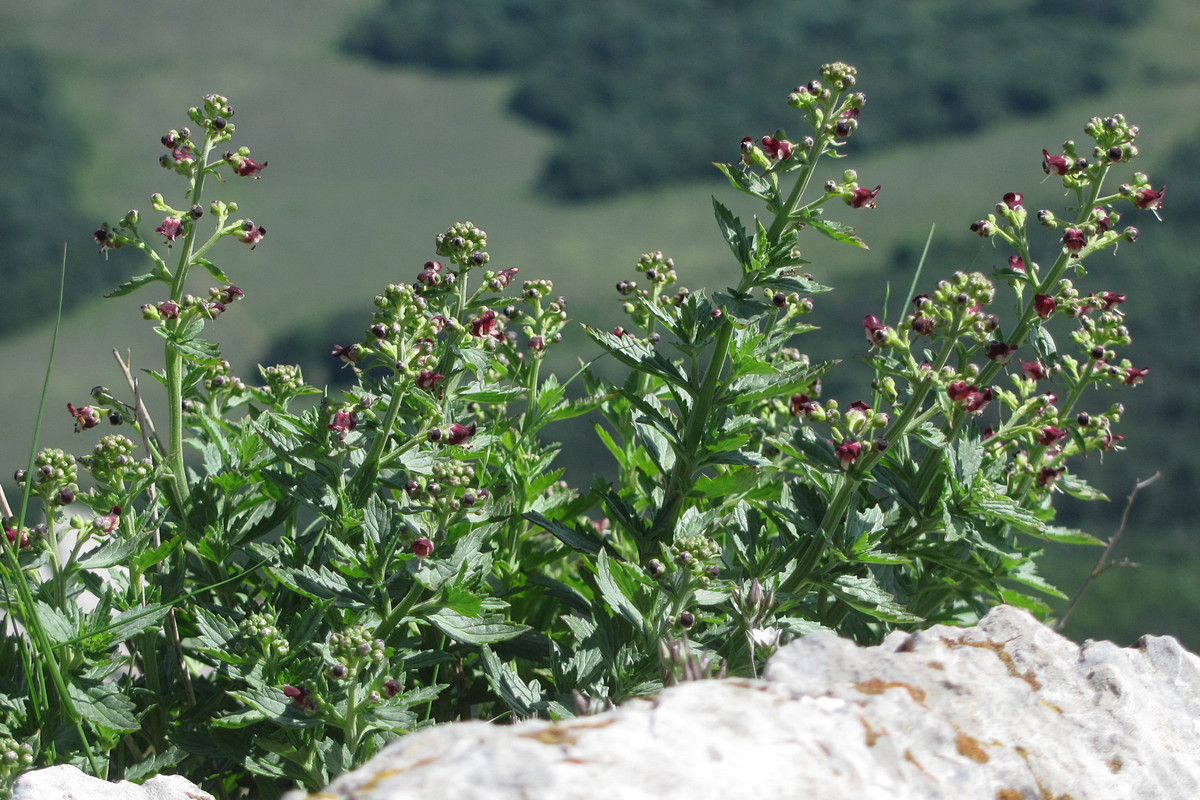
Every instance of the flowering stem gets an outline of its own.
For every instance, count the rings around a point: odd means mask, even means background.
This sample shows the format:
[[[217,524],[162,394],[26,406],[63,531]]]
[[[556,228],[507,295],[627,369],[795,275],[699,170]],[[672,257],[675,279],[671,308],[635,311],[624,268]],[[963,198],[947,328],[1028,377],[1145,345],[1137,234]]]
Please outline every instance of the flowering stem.
[[[168,400],[168,436],[167,455],[169,466],[171,493],[181,520],[185,520],[190,497],[190,488],[187,482],[183,451],[183,356],[177,346],[168,340],[165,349],[165,371]],[[193,223],[189,227],[171,286],[170,300],[178,305],[181,301],[187,275],[195,254],[198,226]],[[194,164],[188,195],[193,205],[199,205],[207,172],[208,157],[214,145],[210,133],[206,130],[202,147]],[[170,334],[179,333],[181,321],[179,315],[165,321],[164,326]]]

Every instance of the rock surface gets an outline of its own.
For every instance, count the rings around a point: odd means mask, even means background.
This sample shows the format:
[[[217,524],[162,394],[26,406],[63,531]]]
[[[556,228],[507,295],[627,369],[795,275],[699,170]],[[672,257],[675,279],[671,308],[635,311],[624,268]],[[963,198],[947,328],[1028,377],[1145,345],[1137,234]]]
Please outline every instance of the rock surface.
[[[59,765],[23,773],[15,783],[11,800],[215,800],[212,796],[181,776],[154,776],[140,785],[125,781],[110,783],[88,775],[75,767],[67,765]]]
[[[506,727],[473,722],[442,726],[405,737],[315,795],[292,792],[286,800],[407,800],[414,798],[558,800],[668,798],[816,798],[820,800],[1095,800],[1200,798],[1200,660],[1169,637],[1145,637],[1126,650],[1108,642],[1071,643],[1013,607],[998,607],[974,628],[935,627],[917,634],[892,634],[879,647],[861,648],[830,634],[813,634],[779,649],[761,681],[735,679],[685,684],[596,716],[555,723],[533,721]]]

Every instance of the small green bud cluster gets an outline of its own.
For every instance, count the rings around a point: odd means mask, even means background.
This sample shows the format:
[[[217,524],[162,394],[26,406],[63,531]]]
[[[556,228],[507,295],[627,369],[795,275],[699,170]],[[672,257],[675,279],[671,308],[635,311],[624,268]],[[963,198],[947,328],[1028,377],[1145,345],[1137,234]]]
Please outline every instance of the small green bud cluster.
[[[707,586],[711,578],[719,574],[719,568],[713,563],[721,551],[714,540],[701,534],[678,538],[671,546],[669,550],[672,561],[688,573],[701,586]]]
[[[119,490],[123,488],[128,477],[143,465],[133,457],[136,446],[130,439],[118,434],[110,434],[103,437],[94,447],[90,455],[79,459],[79,463],[92,474],[97,481],[114,489]]]
[[[234,397],[240,396],[247,391],[247,386],[242,380],[234,375],[231,364],[226,360],[222,359],[207,368],[205,375],[204,385],[211,395],[226,395]]]
[[[460,267],[462,271],[475,267],[481,267],[488,263],[490,256],[484,249],[486,245],[486,233],[468,221],[453,224],[445,233],[438,234],[435,241],[437,255],[449,259]]]
[[[34,752],[32,746],[27,743],[19,743],[13,738],[7,736],[0,738],[0,786],[5,793],[5,797],[9,796],[7,792],[12,783],[20,773],[30,768],[34,762]]]
[[[265,390],[273,401],[282,403],[295,396],[302,393],[307,389],[300,366],[294,365],[277,364],[266,368],[259,364],[259,371],[266,383]]]
[[[74,457],[57,448],[46,448],[39,452],[34,463],[33,477],[34,481],[33,491],[48,506],[66,506],[73,502],[78,491],[78,468]],[[18,484],[23,490],[28,476],[26,470],[22,469],[17,471],[14,477]]]
[[[239,626],[241,633],[248,638],[257,641],[262,649],[264,655],[281,657],[287,655],[290,651],[290,646],[277,627],[277,615],[272,611],[267,610],[251,614],[242,620]]]
[[[543,358],[547,348],[562,341],[562,330],[569,320],[565,310],[566,302],[565,297],[559,296],[542,308],[540,296],[524,300],[530,307],[530,313],[520,315],[521,321],[529,323],[522,326],[522,331],[526,339],[528,347],[534,358]],[[549,281],[542,281],[547,287],[547,292],[552,286]]]
[[[491,495],[487,489],[472,487],[476,477],[475,468],[469,463],[455,459],[442,459],[434,462],[431,476],[422,479],[412,478],[405,486],[406,493],[414,501],[425,503],[442,513],[452,513],[468,509],[478,509]]]
[[[350,680],[357,676],[359,668],[365,665],[382,663],[386,657],[386,645],[382,639],[372,638],[371,633],[364,626],[352,626],[339,633],[331,633],[329,641],[329,657],[334,662],[329,671],[331,677],[340,680]]]

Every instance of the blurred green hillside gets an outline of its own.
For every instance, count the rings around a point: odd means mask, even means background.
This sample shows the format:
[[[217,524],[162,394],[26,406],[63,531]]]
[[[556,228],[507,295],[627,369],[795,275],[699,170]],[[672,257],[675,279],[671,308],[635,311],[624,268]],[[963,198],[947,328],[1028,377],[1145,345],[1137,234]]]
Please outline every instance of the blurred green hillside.
[[[673,257],[687,286],[723,286],[732,264],[712,220],[710,195],[743,209],[723,181],[679,170],[632,195],[568,203],[539,191],[539,180],[572,134],[519,118],[509,108],[524,79],[518,74],[445,73],[430,66],[383,67],[342,49],[348,31],[379,6],[375,0],[299,0],[267,9],[218,0],[189,9],[149,0],[97,6],[77,0],[44,0],[36,4],[0,6],[0,41],[18,44],[55,101],[54,131],[72,131],[43,158],[62,167],[39,193],[62,192],[63,222],[45,227],[45,261],[31,278],[40,286],[56,285],[62,240],[68,244],[68,282],[98,296],[95,286],[144,266],[116,251],[106,263],[90,239],[96,224],[148,206],[150,193],[182,190],[157,164],[162,133],[185,122],[184,110],[209,91],[226,94],[237,109],[238,140],[270,163],[261,180],[222,184],[211,195],[237,202],[270,233],[256,250],[221,248],[214,255],[248,297],[214,326],[226,357],[251,381],[257,360],[289,351],[318,383],[330,379],[329,347],[358,338],[369,317],[372,297],[388,282],[411,281],[432,252],[433,237],[459,218],[487,229],[493,265],[520,267],[522,277],[551,277],[577,320],[610,326],[621,322],[613,283],[629,276],[640,253],[660,248]],[[888,151],[871,127],[905,99],[880,93],[885,77],[863,65],[859,83],[870,99],[862,120],[863,154],[850,159],[864,182],[883,184],[877,210],[843,213],[873,247],[868,253],[813,240],[804,250],[816,278],[841,290],[819,298],[813,320],[825,328],[802,345],[820,355],[852,359],[865,348],[859,320],[880,310],[888,280],[896,315],[930,226],[936,225],[929,279],[955,268],[989,269],[1007,256],[968,231],[1008,191],[1022,191],[1031,207],[1060,208],[1062,189],[1042,180],[1041,153],[1077,136],[1089,116],[1122,112],[1142,127],[1140,168],[1170,187],[1161,225],[1147,214],[1137,219],[1143,238],[1113,262],[1094,261],[1083,291],[1126,291],[1135,363],[1152,368],[1147,384],[1121,397],[1129,409],[1122,431],[1129,447],[1090,477],[1115,499],[1088,509],[1067,508],[1067,516],[1103,538],[1113,531],[1132,480],[1162,469],[1165,478],[1142,495],[1119,553],[1144,565],[1104,575],[1078,612],[1067,633],[1127,641],[1144,632],[1176,634],[1200,650],[1198,558],[1192,441],[1197,440],[1199,356],[1186,334],[1200,286],[1187,253],[1200,208],[1200,157],[1192,153],[1200,124],[1200,7],[1188,0],[1157,0],[1140,26],[1123,17],[1097,37],[1120,33],[1117,53],[1092,50],[1075,41],[1073,7],[1094,15],[1095,4],[1055,3],[1046,27],[1098,77],[1085,97],[1066,93],[1038,112],[989,116],[965,131],[936,107],[923,107],[928,129]],[[130,348],[135,368],[157,368],[162,348],[137,311],[155,296],[138,294],[117,300],[83,302],[64,320],[41,443],[84,453],[94,439],[72,432],[65,404],[82,403],[93,385],[119,386],[112,348]],[[29,315],[0,349],[0,400],[8,423],[0,436],[0,468],[11,471],[26,459],[53,319],[52,299],[9,282],[5,305]],[[829,58],[798,50],[780,58],[786,80],[731,63],[739,94],[754,98],[761,111],[746,119],[724,105],[729,96],[693,88],[689,103],[732,131],[720,157],[701,154],[697,161],[736,160],[738,139],[790,123],[782,97]],[[638,159],[674,158],[670,107],[642,119],[661,127],[642,134]],[[1092,550],[1055,558],[1054,579],[1070,591],[1091,567]],[[1044,85],[1046,65],[1011,63],[1020,85]],[[18,161],[9,148],[0,157],[0,175],[9,180]],[[965,76],[980,71],[968,51],[955,50]],[[939,45],[935,38],[905,57],[915,64]],[[10,253],[11,235],[0,226],[0,252]],[[860,388],[829,386],[849,401]],[[578,333],[573,344],[584,358],[592,356]],[[861,47],[836,56],[854,63]]]

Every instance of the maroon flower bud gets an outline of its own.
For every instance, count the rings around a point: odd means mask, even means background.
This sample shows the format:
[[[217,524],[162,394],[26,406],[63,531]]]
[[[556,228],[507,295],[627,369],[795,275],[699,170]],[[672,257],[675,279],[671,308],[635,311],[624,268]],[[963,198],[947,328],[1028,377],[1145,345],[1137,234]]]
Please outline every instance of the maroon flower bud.
[[[762,139],[762,149],[769,157],[777,161],[781,161],[785,160],[791,156],[793,151],[793,147],[792,143],[784,139],[777,139],[765,135]]]
[[[347,667],[343,664],[334,664],[329,669],[330,676],[336,680],[341,680],[345,678],[348,672]]]
[[[1025,263],[1021,257],[1017,255],[1013,255],[1008,257],[1008,268],[1016,272],[1025,273],[1026,271],[1026,267]]]
[[[1057,307],[1057,302],[1053,297],[1043,294],[1037,294],[1034,298],[1034,309],[1038,316],[1043,319],[1048,319],[1055,311]]]
[[[880,318],[875,315],[866,315],[863,320],[863,324],[867,340],[869,344],[874,345],[882,344],[887,338],[887,327],[882,324]]]
[[[1003,364],[1007,364],[1012,355],[1017,349],[1017,345],[1009,345],[1002,341],[992,341],[985,347],[985,354],[988,359]]]
[[[429,370],[421,370],[418,374],[416,381],[416,386],[421,389],[431,392],[435,390],[437,384],[445,378],[445,375]]]
[[[162,234],[167,242],[173,242],[182,232],[182,221],[176,217],[167,217],[160,226],[155,229],[155,232]]]
[[[658,577],[666,570],[665,565],[660,561],[656,559],[653,559],[647,564],[646,571],[651,577]]]
[[[792,414],[797,416],[802,415],[808,416],[817,407],[817,403],[810,399],[809,395],[800,393],[792,396],[790,402],[790,410]]]
[[[386,695],[390,698],[394,697],[401,692],[403,687],[399,680],[389,678],[383,682],[382,686]]]
[[[970,227],[971,231],[982,237],[987,237],[995,233],[995,229],[993,225],[986,220],[978,220],[971,223]]]
[[[932,335],[936,324],[934,319],[920,315],[916,315],[912,317],[910,322],[912,330],[919,335]]]
[[[1072,166],[1071,160],[1066,155],[1057,155],[1051,156],[1047,150],[1043,149],[1043,169],[1046,174],[1055,174],[1060,176],[1068,174],[1071,170]]]
[[[679,615],[678,622],[680,626],[686,629],[692,627],[695,622],[695,618],[693,612],[684,611]]]
[[[1021,367],[1025,377],[1030,380],[1043,380],[1047,378],[1048,374],[1044,365],[1040,361],[1026,362],[1021,360]]]
[[[1066,438],[1070,433],[1067,429],[1062,429],[1049,425],[1042,428],[1036,437],[1037,442],[1044,447],[1051,447]]]
[[[331,355],[347,363],[356,363],[361,357],[361,349],[358,344],[353,344],[348,346],[334,345],[331,351]]]
[[[1155,210],[1161,208],[1162,199],[1165,192],[1165,185],[1163,189],[1156,191],[1148,187],[1143,188],[1136,193],[1132,199],[1134,205],[1141,209],[1150,210]]]
[[[236,174],[242,177],[253,177],[258,180],[263,169],[267,166],[268,162],[259,163],[250,157],[236,154],[227,154],[226,158],[231,164]]]
[[[266,232],[265,227],[256,226],[252,221],[248,220],[243,223],[241,233],[236,236],[240,242],[251,245],[253,247],[262,240]]]
[[[470,439],[475,433],[477,429],[477,425],[474,421],[468,426],[464,426],[458,423],[452,423],[447,430],[446,443],[452,445],[459,445],[464,443]]]
[[[434,544],[428,537],[420,537],[410,544],[410,551],[419,558],[425,558],[430,556],[434,551]]]
[[[1040,470],[1037,481],[1040,486],[1045,487],[1049,487],[1053,485],[1061,475],[1065,472],[1065,468],[1059,468],[1045,467]]]
[[[1065,231],[1063,237],[1063,245],[1066,250],[1072,253],[1078,253],[1086,244],[1086,237],[1081,229],[1072,227]]]
[[[4,526],[4,533],[10,545],[15,544],[20,549],[26,548],[29,544],[29,539],[28,532],[23,529],[19,532],[19,537],[17,528]]]
[[[59,505],[64,506],[69,505],[75,501],[75,491],[69,486],[64,486],[59,491],[56,498]]]
[[[1128,386],[1134,386],[1140,383],[1144,380],[1145,375],[1149,372],[1149,368],[1140,368],[1130,367],[1125,369],[1123,383]]]
[[[113,506],[108,514],[96,517],[93,522],[94,526],[100,531],[106,533],[110,533],[119,527],[120,520],[121,506]]]
[[[221,301],[227,304],[229,304],[244,296],[244,292],[239,287],[232,285],[226,285],[220,292]]]
[[[1098,296],[1104,303],[1102,310],[1107,311],[1124,302],[1127,298],[1125,294],[1117,293],[1109,291],[1103,291]]]
[[[850,440],[845,440],[835,447],[835,454],[840,461],[843,469],[847,469],[855,463],[861,452],[861,443]]]
[[[338,431],[344,437],[345,434],[355,429],[357,423],[353,414],[343,409],[336,411],[332,422],[327,425],[328,430],[333,431]]]
[[[854,208],[876,208],[875,199],[881,189],[881,185],[877,185],[874,190],[871,190],[860,187],[853,190],[845,199],[846,203]]]
[[[157,307],[157,312],[161,315],[162,319],[174,319],[178,317],[179,307],[176,303],[170,300],[166,300]]]
[[[472,336],[478,338],[492,335],[494,331],[496,323],[496,313],[490,309],[485,311],[478,317],[471,321],[470,326],[470,331]]]
[[[1024,198],[1022,194],[1017,192],[1009,192],[1004,195],[1002,199],[1005,205],[1014,210],[1020,207],[1022,207]]]
[[[297,706],[303,708],[308,706],[311,695],[307,689],[290,685],[283,685],[282,690],[283,694],[290,699]]]
[[[1106,432],[1103,438],[1102,446],[1105,451],[1113,451],[1124,437],[1123,435],[1116,435]]]
[[[75,419],[75,431],[78,432],[92,428],[98,425],[101,420],[97,411],[94,407],[88,406],[77,408],[72,404],[68,402],[67,406],[68,410]]]

